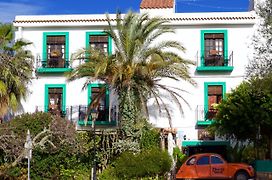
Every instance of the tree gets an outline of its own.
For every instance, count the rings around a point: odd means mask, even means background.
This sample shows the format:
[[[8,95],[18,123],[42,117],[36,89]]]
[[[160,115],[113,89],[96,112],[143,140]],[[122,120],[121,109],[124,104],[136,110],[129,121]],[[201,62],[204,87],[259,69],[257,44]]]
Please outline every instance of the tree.
[[[32,138],[33,148],[34,149],[38,147],[42,149],[45,149],[53,153],[57,151],[61,148],[63,144],[67,144],[75,146],[75,139],[76,131],[73,125],[57,116],[53,116],[47,113],[41,113],[40,112],[33,114],[24,114],[17,116],[11,121],[4,123],[0,125],[0,150],[2,150],[8,160],[7,162],[13,162],[13,166],[17,165],[21,160],[24,156],[24,146],[26,135],[27,130],[30,130]]]
[[[248,77],[257,76],[263,76],[268,73],[272,71],[272,0],[265,0],[264,4],[258,4],[256,11],[257,14],[259,18],[259,20],[257,24],[257,30],[253,37],[253,50],[254,48],[253,58],[247,67],[247,75]]]
[[[226,137],[230,139],[234,139],[245,142],[253,143],[256,149],[260,149],[261,146],[269,152],[268,156],[272,159],[272,134],[271,130],[272,126],[272,116],[271,118],[272,110],[272,75],[271,73],[263,77],[253,77],[247,81],[245,81],[235,89],[228,94],[226,99],[222,101],[218,107],[218,111],[215,121],[210,128],[214,132],[219,135]],[[260,155],[256,154],[257,158]]]
[[[83,176],[87,177],[90,173],[88,171],[92,157],[88,155],[88,151],[93,145],[88,142],[88,138],[85,138],[83,134],[77,133],[74,124],[61,118],[61,117],[51,115],[50,113],[37,112],[32,114],[24,114],[17,116],[11,121],[0,124],[0,180],[4,175],[8,175],[17,179],[26,179],[27,172],[25,170],[27,166],[25,159],[25,155],[26,151],[24,147],[24,144],[26,140],[26,133],[29,128],[31,134],[33,153],[31,163],[31,177],[34,179],[39,179],[42,177],[46,179],[58,178],[60,177],[68,179],[72,179],[73,176],[76,179],[83,179],[78,176]]]
[[[108,28],[105,32],[113,39],[116,48],[114,55],[109,55],[97,50],[82,50],[77,56],[77,58],[84,56],[88,61],[80,65],[69,74],[68,79],[70,81],[81,78],[87,77],[88,79],[85,86],[89,83],[96,80],[103,80],[113,91],[117,93],[119,100],[119,109],[121,117],[121,124],[123,129],[127,129],[126,133],[129,134],[129,130],[141,113],[148,119],[148,113],[147,102],[152,96],[160,110],[165,110],[170,120],[170,112],[161,94],[168,93],[181,110],[180,98],[186,102],[179,92],[183,92],[181,89],[175,88],[162,84],[160,80],[164,78],[178,81],[183,80],[193,84],[195,82],[190,78],[188,70],[189,66],[194,64],[190,61],[184,59],[179,55],[184,49],[179,42],[170,40],[160,41],[160,38],[167,33],[174,33],[173,29],[163,25],[168,22],[160,18],[151,18],[146,14],[140,15],[130,12],[123,17],[118,13],[116,17],[116,31],[109,16],[107,15]]]
[[[32,44],[22,40],[14,41],[14,30],[12,24],[0,24],[0,117],[6,114],[9,110],[16,111],[20,104],[21,99],[26,97],[27,93],[27,84],[31,81],[33,68],[33,64],[32,57],[30,51],[24,49],[27,45]]]

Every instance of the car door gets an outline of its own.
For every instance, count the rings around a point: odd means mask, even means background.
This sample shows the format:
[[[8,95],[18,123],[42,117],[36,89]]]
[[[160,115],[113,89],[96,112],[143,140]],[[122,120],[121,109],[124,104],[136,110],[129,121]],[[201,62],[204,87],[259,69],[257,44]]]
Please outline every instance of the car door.
[[[211,174],[210,175],[211,169],[210,164],[209,155],[205,155],[201,156],[197,159],[196,166],[197,177],[200,178],[210,178]]]
[[[213,155],[212,154],[210,158],[211,166],[211,177],[214,178],[223,178],[221,179],[227,178],[228,174],[227,163],[219,156]]]
[[[179,173],[178,177],[181,178],[195,178],[197,177],[196,172],[195,166],[196,164],[196,157],[194,156],[190,158],[189,158],[185,164],[183,164],[178,173]]]

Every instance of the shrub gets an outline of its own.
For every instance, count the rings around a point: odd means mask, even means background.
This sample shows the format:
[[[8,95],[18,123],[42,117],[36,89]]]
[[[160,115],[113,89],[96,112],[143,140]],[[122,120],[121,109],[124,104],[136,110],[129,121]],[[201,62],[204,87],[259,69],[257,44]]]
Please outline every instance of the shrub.
[[[158,130],[156,129],[155,129],[149,128],[151,129],[147,129],[143,131],[140,141],[140,145],[141,149],[142,149],[159,148],[160,138],[160,134]]]
[[[142,178],[146,177],[150,177],[150,178],[159,176],[163,176],[164,174],[170,170],[172,162],[171,158],[166,151],[162,151],[157,148],[151,148],[153,149],[144,150],[138,154],[134,154],[130,152],[126,152],[121,155],[113,164],[114,167],[113,172],[116,176],[122,179]]]

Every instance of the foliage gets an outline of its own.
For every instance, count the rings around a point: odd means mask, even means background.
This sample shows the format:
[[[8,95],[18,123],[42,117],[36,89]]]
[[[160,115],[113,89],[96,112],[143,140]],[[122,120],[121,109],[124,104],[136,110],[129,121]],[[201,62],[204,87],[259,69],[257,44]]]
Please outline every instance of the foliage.
[[[75,145],[75,135],[76,131],[70,122],[64,120],[59,117],[53,116],[49,114],[45,113],[41,113],[37,113],[20,115],[11,121],[7,123],[1,124],[0,138],[1,144],[0,148],[4,151],[5,155],[11,160],[8,161],[14,161],[13,163],[17,164],[23,157],[25,152],[24,145],[25,142],[27,129],[33,130],[33,133],[31,130],[32,140],[32,145],[34,149],[38,147],[48,151],[53,152],[57,151],[62,148],[61,145]]]
[[[116,22],[116,26],[111,24],[111,18],[107,15],[108,28],[105,32],[112,37],[115,47],[115,54],[109,55],[103,52],[91,49],[83,50],[78,53],[77,58],[85,57],[88,61],[74,69],[68,76],[69,81],[81,78],[88,77],[85,87],[89,83],[96,80],[101,80],[108,84],[113,91],[117,93],[120,105],[121,124],[122,126],[131,124],[138,119],[140,113],[148,118],[147,102],[150,98],[154,98],[159,110],[164,109],[170,120],[170,112],[167,107],[165,102],[160,93],[167,94],[177,103],[178,107],[183,110],[179,100],[184,100],[178,91],[183,92],[181,89],[171,87],[160,82],[161,78],[177,81],[183,80],[193,84],[195,82],[190,78],[188,70],[193,63],[180,57],[180,53],[185,49],[176,41],[170,40],[160,41],[162,35],[175,32],[168,26],[163,25],[168,22],[160,18],[150,17],[146,14],[140,15],[130,12],[123,17],[117,13]],[[93,104],[96,104],[94,99]]]
[[[179,147],[175,147],[173,150],[173,155],[174,159],[176,162],[176,169],[178,170],[181,166],[187,159],[188,157],[184,154],[182,153]]]
[[[30,52],[24,49],[29,43],[23,40],[18,40],[14,41],[14,30],[12,24],[0,24],[0,117],[4,115],[9,111],[13,112],[16,111],[21,104],[20,103],[21,99],[26,97],[28,91],[27,86],[30,82],[32,78],[33,64],[32,56]]]
[[[252,144],[237,142],[232,146],[229,146],[228,149],[228,158],[229,162],[244,162],[249,164],[253,164],[256,159],[255,156],[255,149],[253,145]],[[261,151],[263,150],[262,148]],[[264,153],[263,151],[262,153]]]
[[[263,76],[271,72],[272,70],[272,0],[266,0],[262,3],[258,4],[258,6],[256,10],[258,17],[259,17],[257,25],[257,32],[254,34],[253,39],[253,47],[252,47],[254,51],[253,58],[247,68],[247,75],[248,77],[257,76]]]
[[[4,157],[2,162],[3,168],[3,176],[9,176],[18,179],[25,179],[27,171],[25,171],[27,164],[24,158],[25,154],[24,145],[27,129],[31,130],[33,150],[33,156],[31,166],[31,176],[35,179],[50,179],[54,178],[71,179],[80,179],[80,177],[87,177],[90,173],[88,169],[91,165],[90,163],[93,159],[92,155],[88,153],[93,146],[93,144],[89,144],[88,140],[89,136],[79,133],[77,135],[73,124],[59,117],[50,115],[52,114],[39,112],[32,114],[25,114],[15,117],[11,122],[0,124],[0,149],[3,150]]]
[[[210,130],[216,133],[221,136],[224,136],[228,138],[233,138],[239,141],[252,142],[256,148],[256,150],[262,145],[266,145],[265,149],[269,150],[271,149],[269,145],[271,144],[272,136],[271,130],[272,126],[272,121],[271,117],[272,111],[272,73],[262,78],[256,77],[244,82],[235,89],[228,94],[226,99],[222,101],[218,108],[218,112],[216,116],[216,120],[210,128]],[[256,156],[258,155],[256,151]]]
[[[137,154],[134,154],[130,152],[125,152],[112,164],[114,165],[110,167],[106,171],[102,173],[100,177],[107,177],[110,173],[114,177],[118,177],[118,179],[129,179],[150,178],[154,178],[159,176],[164,177],[165,173],[169,171],[171,167],[172,161],[170,157],[166,151],[162,151],[156,148],[145,150],[144,150]]]
[[[80,177],[84,176],[88,177],[90,173],[89,166],[88,164],[85,164],[79,160],[79,158],[72,153],[70,149],[72,147],[64,146],[62,147],[64,148],[55,153],[45,152],[41,150],[36,150],[33,157],[32,168],[31,175],[33,179],[50,179],[53,177],[58,177],[62,179],[79,179],[76,177]]]

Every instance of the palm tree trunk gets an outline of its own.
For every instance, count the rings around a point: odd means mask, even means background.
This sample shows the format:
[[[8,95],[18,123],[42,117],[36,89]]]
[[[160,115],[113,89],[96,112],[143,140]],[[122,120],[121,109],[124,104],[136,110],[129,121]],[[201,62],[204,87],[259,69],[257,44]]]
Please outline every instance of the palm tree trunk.
[[[124,131],[126,137],[127,136],[132,136],[133,134],[134,125],[136,121],[139,116],[138,110],[135,103],[135,99],[134,96],[129,93],[125,92],[124,92],[119,96],[120,101],[119,99],[120,105],[119,103],[120,117],[121,115],[120,120],[121,129]]]

